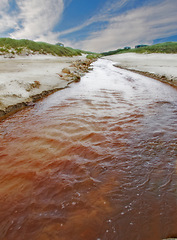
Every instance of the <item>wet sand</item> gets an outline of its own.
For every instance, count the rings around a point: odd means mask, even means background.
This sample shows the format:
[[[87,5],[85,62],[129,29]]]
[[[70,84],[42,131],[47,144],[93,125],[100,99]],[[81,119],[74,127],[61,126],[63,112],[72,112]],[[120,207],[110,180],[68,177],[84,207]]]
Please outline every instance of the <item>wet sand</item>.
[[[126,68],[127,67],[123,67],[119,65],[115,64],[114,66],[118,67],[119,68],[134,72],[148,77],[155,79],[167,84],[172,86],[173,87],[177,88],[177,81],[172,78],[168,78],[168,77],[164,75],[160,76],[159,74],[152,73],[138,70]]]
[[[115,66],[135,72],[161,81],[162,82],[170,84],[172,86],[177,87],[177,54],[162,54],[158,53],[150,54],[141,54],[131,53],[127,53],[125,54],[118,54],[110,56],[104,57],[106,59],[113,60],[111,61],[115,62]]]

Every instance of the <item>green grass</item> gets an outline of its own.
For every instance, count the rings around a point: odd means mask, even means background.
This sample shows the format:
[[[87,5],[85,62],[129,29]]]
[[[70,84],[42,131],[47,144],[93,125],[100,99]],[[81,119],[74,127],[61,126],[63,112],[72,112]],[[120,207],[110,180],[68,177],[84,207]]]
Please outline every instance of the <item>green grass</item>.
[[[24,49],[27,51],[35,53],[46,54],[51,54],[57,56],[73,56],[80,55],[86,52],[77,49],[73,49],[68,47],[63,47],[47,43],[41,42],[36,42],[29,40],[24,39],[18,40],[13,39],[9,38],[0,38],[0,53],[2,54],[9,53],[11,49],[12,50],[12,54],[21,54]]]
[[[100,54],[87,51],[85,51],[68,47],[63,47],[43,42],[36,42],[29,40],[25,39],[17,40],[9,38],[0,38],[0,54],[3,55],[10,53],[13,54],[18,54],[18,55],[22,54],[24,50],[27,52],[32,53],[47,54],[51,54],[55,56],[75,56],[83,54],[88,54],[87,58],[91,59],[98,58],[101,56],[104,56],[117,54],[134,52],[137,53],[177,53],[177,42],[169,42],[157,44],[150,46],[143,47],[136,49],[131,49],[127,50],[123,49],[118,49],[113,51],[105,52]]]
[[[133,52],[138,53],[169,53],[177,53],[177,42],[165,42],[167,43],[162,43],[149,46],[139,48],[135,49],[131,49],[127,50],[123,49],[119,49],[112,51],[101,53],[104,56],[112,55],[116,54],[127,53]]]
[[[90,60],[96,59],[102,56],[103,55],[95,53],[91,53],[86,56],[87,59],[92,59]]]
[[[9,51],[7,48],[4,48],[0,47],[0,52],[5,54],[10,52]]]

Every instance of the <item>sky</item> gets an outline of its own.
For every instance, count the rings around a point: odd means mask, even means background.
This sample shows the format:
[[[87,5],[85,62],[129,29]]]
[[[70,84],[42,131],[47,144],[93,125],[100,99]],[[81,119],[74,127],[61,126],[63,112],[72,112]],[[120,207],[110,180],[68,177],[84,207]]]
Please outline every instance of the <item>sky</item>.
[[[133,47],[139,44],[147,44],[149,45],[169,41],[177,41],[177,0],[0,0],[0,37],[8,37],[16,39],[28,39],[36,41],[42,41],[54,44],[58,42],[62,42],[66,46],[97,52],[101,52],[113,50],[127,46]]]

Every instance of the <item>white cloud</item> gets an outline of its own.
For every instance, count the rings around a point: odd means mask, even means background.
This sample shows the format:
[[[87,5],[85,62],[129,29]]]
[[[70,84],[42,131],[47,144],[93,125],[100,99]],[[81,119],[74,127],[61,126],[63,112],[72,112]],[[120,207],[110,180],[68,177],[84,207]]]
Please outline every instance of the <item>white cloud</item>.
[[[2,10],[6,8],[7,6],[8,8],[9,3],[8,5],[8,0],[1,0],[0,3],[0,10]]]
[[[79,25],[75,27],[69,29],[63,30],[65,31],[60,32],[60,36],[75,32],[76,32],[94,23],[99,22],[108,21],[110,20],[111,12],[114,10],[120,9],[130,1],[131,0],[121,0],[118,2],[114,0],[115,1],[108,1],[98,13],[90,18],[86,21]]]
[[[10,9],[10,4],[8,3],[12,0],[0,0],[0,32],[2,36],[4,32],[11,30],[10,37],[18,39],[24,38],[29,39],[41,41],[53,42],[53,43],[57,41],[59,34],[52,32],[53,28],[59,21],[61,19],[64,8],[64,4],[63,0],[16,0],[17,10]]]
[[[74,47],[80,47],[80,48],[98,52],[116,49],[127,45],[132,46],[140,43],[144,43],[151,44],[154,39],[159,38],[168,37],[172,35],[177,34],[177,28],[176,24],[177,20],[177,4],[176,0],[167,0],[155,6],[143,7],[132,10],[126,13],[110,19],[109,24],[107,28],[98,32],[93,32],[88,39],[85,40],[78,43],[74,43]]]
[[[16,26],[16,18],[12,12],[9,16],[9,13],[8,12],[10,7],[9,2],[8,0],[0,0],[0,33],[2,33],[12,28],[15,28]]]
[[[107,22],[107,27],[96,32],[92,32],[88,38],[82,41],[76,42],[70,42],[69,38],[62,41],[67,44],[74,47],[98,52],[116,49],[126,46],[126,45],[133,46],[140,43],[144,43],[151,44],[154,39],[166,37],[177,34],[177,28],[176,24],[177,20],[177,0],[161,0],[149,1],[149,3],[155,2],[157,5],[143,7],[134,9],[116,16],[116,10],[120,13],[120,9],[126,5],[132,4],[136,2],[135,0],[108,0],[106,5],[105,5],[93,16],[78,26],[70,29],[67,29],[61,32],[54,32],[53,30],[56,24],[58,24],[62,16],[64,9],[72,0],[16,0],[17,9],[15,10],[10,9],[10,4],[11,0],[0,0],[0,32],[2,36],[4,32],[14,29],[9,36],[17,39],[26,38],[39,41],[44,41],[54,43],[62,36],[81,30],[94,23]]]
[[[60,34],[56,33],[49,31],[48,33],[39,35],[35,38],[32,40],[37,41],[41,42],[39,41],[51,43],[55,44],[58,40],[59,35]]]
[[[57,24],[61,17],[63,12],[64,6],[63,0],[16,0],[16,3],[19,9],[18,20],[18,27],[11,35],[11,37],[19,39],[24,38],[33,39],[40,39],[44,41],[43,39],[47,40],[47,36],[53,40],[54,42],[54,36],[59,36],[52,33],[53,28]],[[51,32],[51,37],[50,35]]]
[[[112,0],[114,1],[110,1],[106,2],[105,6],[104,6],[102,10],[101,8],[101,12],[105,14],[106,13],[111,12],[116,10],[120,10],[121,8],[127,4],[128,4],[133,1],[135,0],[122,0],[116,1],[118,0]]]

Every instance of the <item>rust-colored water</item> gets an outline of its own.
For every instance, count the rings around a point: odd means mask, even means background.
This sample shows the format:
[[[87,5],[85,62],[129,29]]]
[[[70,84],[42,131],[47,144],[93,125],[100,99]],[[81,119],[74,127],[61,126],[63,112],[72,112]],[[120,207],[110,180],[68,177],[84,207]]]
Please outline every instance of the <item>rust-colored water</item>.
[[[157,240],[165,237],[177,235],[177,178],[176,171],[177,149],[177,92],[172,88],[156,81],[113,67],[110,61],[100,60],[94,64],[94,70],[83,78],[81,82],[52,95],[32,108],[26,109],[0,123],[0,240],[131,240]]]

